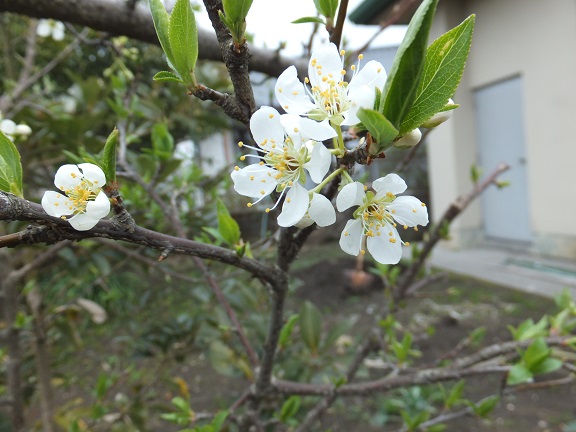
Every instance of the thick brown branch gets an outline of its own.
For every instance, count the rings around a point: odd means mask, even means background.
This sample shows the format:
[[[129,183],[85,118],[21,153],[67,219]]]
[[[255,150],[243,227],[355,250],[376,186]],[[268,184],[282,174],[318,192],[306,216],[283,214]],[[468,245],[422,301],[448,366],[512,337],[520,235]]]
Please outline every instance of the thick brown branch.
[[[281,281],[285,281],[285,274],[274,267],[270,267],[252,259],[238,256],[235,251],[212,245],[160,233],[137,226],[131,233],[113,220],[101,220],[97,226],[88,231],[77,231],[72,228],[67,221],[47,215],[38,204],[19,198],[5,192],[0,192],[0,220],[11,221],[31,221],[37,224],[15,235],[0,237],[0,247],[12,247],[24,244],[53,243],[64,240],[81,240],[94,237],[125,241],[161,250],[169,248],[172,252],[222,262],[245,270],[266,283],[275,286]]]
[[[124,35],[134,39],[155,44],[159,44],[154,28],[149,10],[144,2],[137,4],[135,8],[131,9],[125,0],[0,0],[0,12],[11,12],[31,17],[42,18],[50,18],[75,24],[90,27],[96,30],[110,33],[116,35]],[[257,48],[251,48],[250,69],[262,72],[272,76],[278,76],[288,67],[294,63],[301,72],[305,76],[307,63],[303,60],[293,60],[280,55],[277,51]],[[204,29],[199,29],[199,58],[206,60],[222,61],[218,43],[212,32]]]
[[[203,0],[210,19],[214,28],[224,62],[228,70],[234,89],[233,101],[238,107],[234,110],[242,112],[243,116],[233,117],[247,125],[252,114],[255,110],[255,104],[254,97],[249,75],[249,64],[250,54],[246,42],[240,45],[235,44],[229,31],[220,18],[218,12],[223,10],[222,0]]]
[[[345,20],[347,13],[348,4],[348,0],[341,0],[338,11],[338,17],[337,15],[336,25],[331,35],[330,40],[333,43],[338,47],[340,46]]]

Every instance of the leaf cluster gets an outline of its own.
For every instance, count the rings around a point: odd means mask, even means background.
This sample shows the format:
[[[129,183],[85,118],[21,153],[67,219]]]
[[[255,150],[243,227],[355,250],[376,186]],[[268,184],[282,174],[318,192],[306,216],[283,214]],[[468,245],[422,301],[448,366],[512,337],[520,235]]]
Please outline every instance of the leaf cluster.
[[[405,37],[398,50],[383,90],[377,92],[373,109],[361,109],[358,116],[362,122],[360,129],[365,129],[370,133],[373,143],[368,150],[373,155],[379,154],[408,132],[421,126],[436,113],[457,108],[456,104],[447,105],[448,101],[453,95],[461,79],[470,48],[475,16],[471,15],[458,26],[438,38],[427,49],[428,37],[437,5],[437,0],[426,0],[421,4],[410,23]]]

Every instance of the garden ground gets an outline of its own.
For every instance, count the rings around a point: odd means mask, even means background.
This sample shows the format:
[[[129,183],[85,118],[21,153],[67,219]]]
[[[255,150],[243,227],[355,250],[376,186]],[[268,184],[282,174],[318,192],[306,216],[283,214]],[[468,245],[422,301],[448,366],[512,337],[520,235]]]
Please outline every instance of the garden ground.
[[[72,368],[83,371],[77,380],[57,389],[57,402],[60,407],[66,403],[71,408],[82,406],[93,397],[97,377],[102,375],[103,366],[113,371],[117,366],[113,361],[133,362],[137,366],[132,372],[145,380],[146,376],[163,376],[163,384],[157,382],[144,391],[140,388],[132,388],[133,382],[126,378],[116,382],[110,392],[117,400],[121,394],[130,399],[135,394],[143,395],[141,416],[148,419],[146,431],[173,431],[179,429],[160,420],[159,413],[170,411],[170,399],[179,394],[172,378],[179,377],[190,392],[191,407],[197,412],[226,408],[241,397],[246,385],[245,379],[222,376],[213,369],[207,356],[199,350],[186,351],[180,360],[168,359],[159,364],[154,359],[134,358],[133,344],[124,342],[136,337],[133,331],[156,314],[166,316],[167,310],[147,311],[146,316],[123,317],[119,314],[97,332],[100,341],[86,342],[81,353],[73,357],[73,364],[64,361],[56,375]],[[417,298],[407,302],[397,317],[418,336],[415,345],[423,354],[418,364],[426,363],[448,352],[474,329],[484,327],[486,331],[482,346],[512,339],[507,325],[516,326],[527,318],[539,319],[542,315],[554,312],[555,306],[552,300],[467,277],[449,273],[445,279],[426,287]],[[330,243],[303,251],[292,272],[300,287],[291,295],[289,309],[297,311],[304,300],[312,301],[324,314],[326,327],[349,317],[355,317],[355,325],[348,333],[354,337],[361,338],[365,329],[372,325],[385,300],[379,279],[361,293],[351,293],[345,271],[354,267],[355,261]],[[458,432],[576,432],[576,384],[563,386],[504,395],[493,414],[487,419],[465,417],[449,423],[446,430]],[[423,404],[426,400],[421,396],[427,391],[413,388],[400,395],[385,395],[341,400],[328,411],[318,431],[349,432],[396,431],[385,423],[398,418],[390,409],[391,401],[397,404]],[[501,387],[501,377],[483,378],[469,380],[464,396],[476,402]],[[357,380],[379,377],[379,369],[373,368]],[[97,428],[93,430],[126,430]]]

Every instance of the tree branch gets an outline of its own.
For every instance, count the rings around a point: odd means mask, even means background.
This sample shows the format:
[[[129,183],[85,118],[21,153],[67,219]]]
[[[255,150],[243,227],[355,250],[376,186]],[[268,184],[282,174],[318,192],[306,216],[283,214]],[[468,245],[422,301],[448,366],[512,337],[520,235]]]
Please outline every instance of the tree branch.
[[[11,12],[31,17],[42,18],[50,18],[92,28],[96,30],[110,33],[114,35],[122,35],[148,43],[159,44],[148,7],[143,4],[139,3],[132,9],[124,0],[0,0],[0,12]],[[250,69],[265,73],[271,76],[279,76],[288,66],[295,64],[302,76],[306,74],[307,63],[304,59],[296,60],[284,57],[274,50],[251,47]],[[218,43],[213,33],[200,27],[198,31],[199,41],[199,58],[205,60],[222,61]]]
[[[459,359],[444,367],[421,369],[402,375],[389,376],[381,379],[361,383],[345,384],[336,389],[330,384],[316,384],[302,383],[280,380],[276,380],[273,385],[277,393],[288,394],[326,396],[366,396],[374,393],[385,392],[398,388],[416,385],[425,385],[439,382],[457,380],[469,376],[491,374],[507,373],[511,366],[501,365],[496,362],[484,363],[488,361],[513,352],[519,349],[526,349],[534,340],[526,340],[524,341],[512,341],[500,344],[495,344],[487,347],[470,356]],[[546,338],[548,346],[561,346],[566,344],[572,336],[555,336]]]
[[[275,286],[285,279],[283,273],[276,268],[265,265],[256,260],[238,256],[235,251],[212,245],[160,233],[136,225],[133,231],[127,231],[113,219],[102,220],[92,229],[88,231],[75,231],[68,222],[59,218],[48,216],[39,205],[5,192],[0,192],[0,220],[11,221],[17,220],[33,222],[38,225],[31,225],[25,230],[18,233],[0,237],[0,247],[13,247],[25,244],[37,244],[42,243],[51,244],[64,240],[72,240],[77,241],[89,238],[107,238],[141,245],[160,250],[171,249],[173,253],[177,253],[222,262],[247,271],[257,278],[270,285]]]

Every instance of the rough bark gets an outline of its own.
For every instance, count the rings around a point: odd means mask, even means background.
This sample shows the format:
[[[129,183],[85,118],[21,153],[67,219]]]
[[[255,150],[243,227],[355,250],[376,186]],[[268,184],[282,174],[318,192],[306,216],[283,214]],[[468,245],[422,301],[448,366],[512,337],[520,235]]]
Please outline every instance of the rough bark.
[[[115,35],[124,35],[137,40],[155,44],[159,44],[148,7],[144,4],[137,3],[132,9],[127,2],[122,0],[0,0],[0,12],[10,12],[36,18],[49,18],[84,26]],[[277,51],[251,47],[250,69],[265,73],[271,76],[278,76],[289,66],[295,64],[303,76],[306,72],[306,63],[304,59],[296,60],[280,55]],[[206,60],[222,61],[222,57],[215,34],[211,31],[199,27],[199,58]]]

